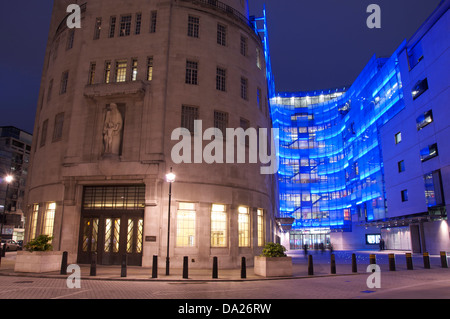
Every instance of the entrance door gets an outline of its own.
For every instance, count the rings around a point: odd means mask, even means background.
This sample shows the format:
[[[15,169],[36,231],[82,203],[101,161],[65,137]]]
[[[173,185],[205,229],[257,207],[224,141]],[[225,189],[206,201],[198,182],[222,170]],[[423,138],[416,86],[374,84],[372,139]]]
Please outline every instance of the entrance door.
[[[104,265],[121,265],[122,255],[127,254],[127,265],[133,265],[140,266],[142,262],[143,228],[143,214],[131,214],[127,212],[121,215],[115,214],[102,214],[92,217],[82,217],[81,224],[81,232],[78,259],[78,263],[90,263],[92,254],[97,252],[97,263]]]

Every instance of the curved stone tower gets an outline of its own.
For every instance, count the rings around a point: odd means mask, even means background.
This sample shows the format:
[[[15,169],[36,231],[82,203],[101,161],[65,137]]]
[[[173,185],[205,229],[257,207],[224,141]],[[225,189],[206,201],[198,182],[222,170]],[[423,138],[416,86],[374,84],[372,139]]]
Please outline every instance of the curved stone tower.
[[[158,255],[162,267],[168,250],[172,267],[181,267],[183,256],[188,256],[192,267],[210,267],[213,256],[218,256],[220,267],[238,267],[242,255],[249,258],[259,253],[264,242],[275,241],[276,192],[274,175],[261,175],[261,163],[248,163],[252,147],[236,144],[235,150],[245,149],[246,163],[208,163],[193,152],[204,149],[211,141],[206,140],[198,144],[207,128],[225,129],[242,127],[271,128],[263,44],[249,21],[247,0],[216,1],[212,0],[100,0],[76,1],[81,9],[81,28],[67,28],[67,7],[75,0],[55,1],[49,35],[35,124],[32,157],[27,186],[27,240],[44,233],[53,236],[54,250],[69,251],[69,262],[89,263],[93,253],[97,253],[97,262],[101,264],[119,264],[122,255],[127,254],[129,265],[152,266],[152,256]],[[178,153],[185,160],[181,163],[174,153],[183,138],[171,134],[178,128],[184,128],[192,132],[183,136],[184,143],[191,138],[192,154],[189,158],[187,146]],[[169,207],[169,185],[164,176],[172,169],[176,179],[171,188],[171,199]],[[170,232],[168,249],[168,214],[170,206]],[[218,155],[219,148],[210,154]],[[224,160],[226,147],[223,142]]]

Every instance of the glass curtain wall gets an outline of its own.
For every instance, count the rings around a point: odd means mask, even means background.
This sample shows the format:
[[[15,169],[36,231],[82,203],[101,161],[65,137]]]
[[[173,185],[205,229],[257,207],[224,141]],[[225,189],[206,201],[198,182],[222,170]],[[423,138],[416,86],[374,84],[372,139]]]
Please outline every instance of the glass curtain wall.
[[[323,91],[288,93],[281,93],[271,99],[271,107],[273,126],[280,129],[280,167],[278,172],[280,195],[280,217],[295,219],[291,233],[296,232],[295,238],[302,232],[302,242],[307,230],[321,229],[321,235],[329,231],[351,231],[352,215],[357,215],[356,220],[367,221],[383,219],[386,214],[382,154],[378,129],[404,108],[402,85],[398,65],[398,55],[405,43],[390,58],[372,58],[351,87]]]

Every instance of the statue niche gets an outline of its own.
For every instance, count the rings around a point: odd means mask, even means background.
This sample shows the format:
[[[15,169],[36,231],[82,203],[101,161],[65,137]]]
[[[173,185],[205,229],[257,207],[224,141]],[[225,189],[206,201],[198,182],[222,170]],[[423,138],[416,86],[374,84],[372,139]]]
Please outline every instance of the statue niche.
[[[106,107],[106,113],[104,122],[103,127],[103,144],[104,148],[103,151],[104,155],[121,155],[121,151],[123,124],[123,117],[116,103],[112,103]]]

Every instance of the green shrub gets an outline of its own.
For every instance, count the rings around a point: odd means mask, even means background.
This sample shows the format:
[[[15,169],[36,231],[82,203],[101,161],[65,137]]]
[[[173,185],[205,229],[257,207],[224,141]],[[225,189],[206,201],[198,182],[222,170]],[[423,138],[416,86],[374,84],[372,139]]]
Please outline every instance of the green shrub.
[[[263,257],[286,257],[285,251],[287,251],[287,249],[283,246],[281,244],[269,242],[269,243],[266,244],[261,255]]]
[[[36,251],[49,251],[54,250],[52,246],[49,242],[51,241],[53,237],[46,235],[39,235],[39,236],[29,241],[24,247],[27,251],[31,252]]]

